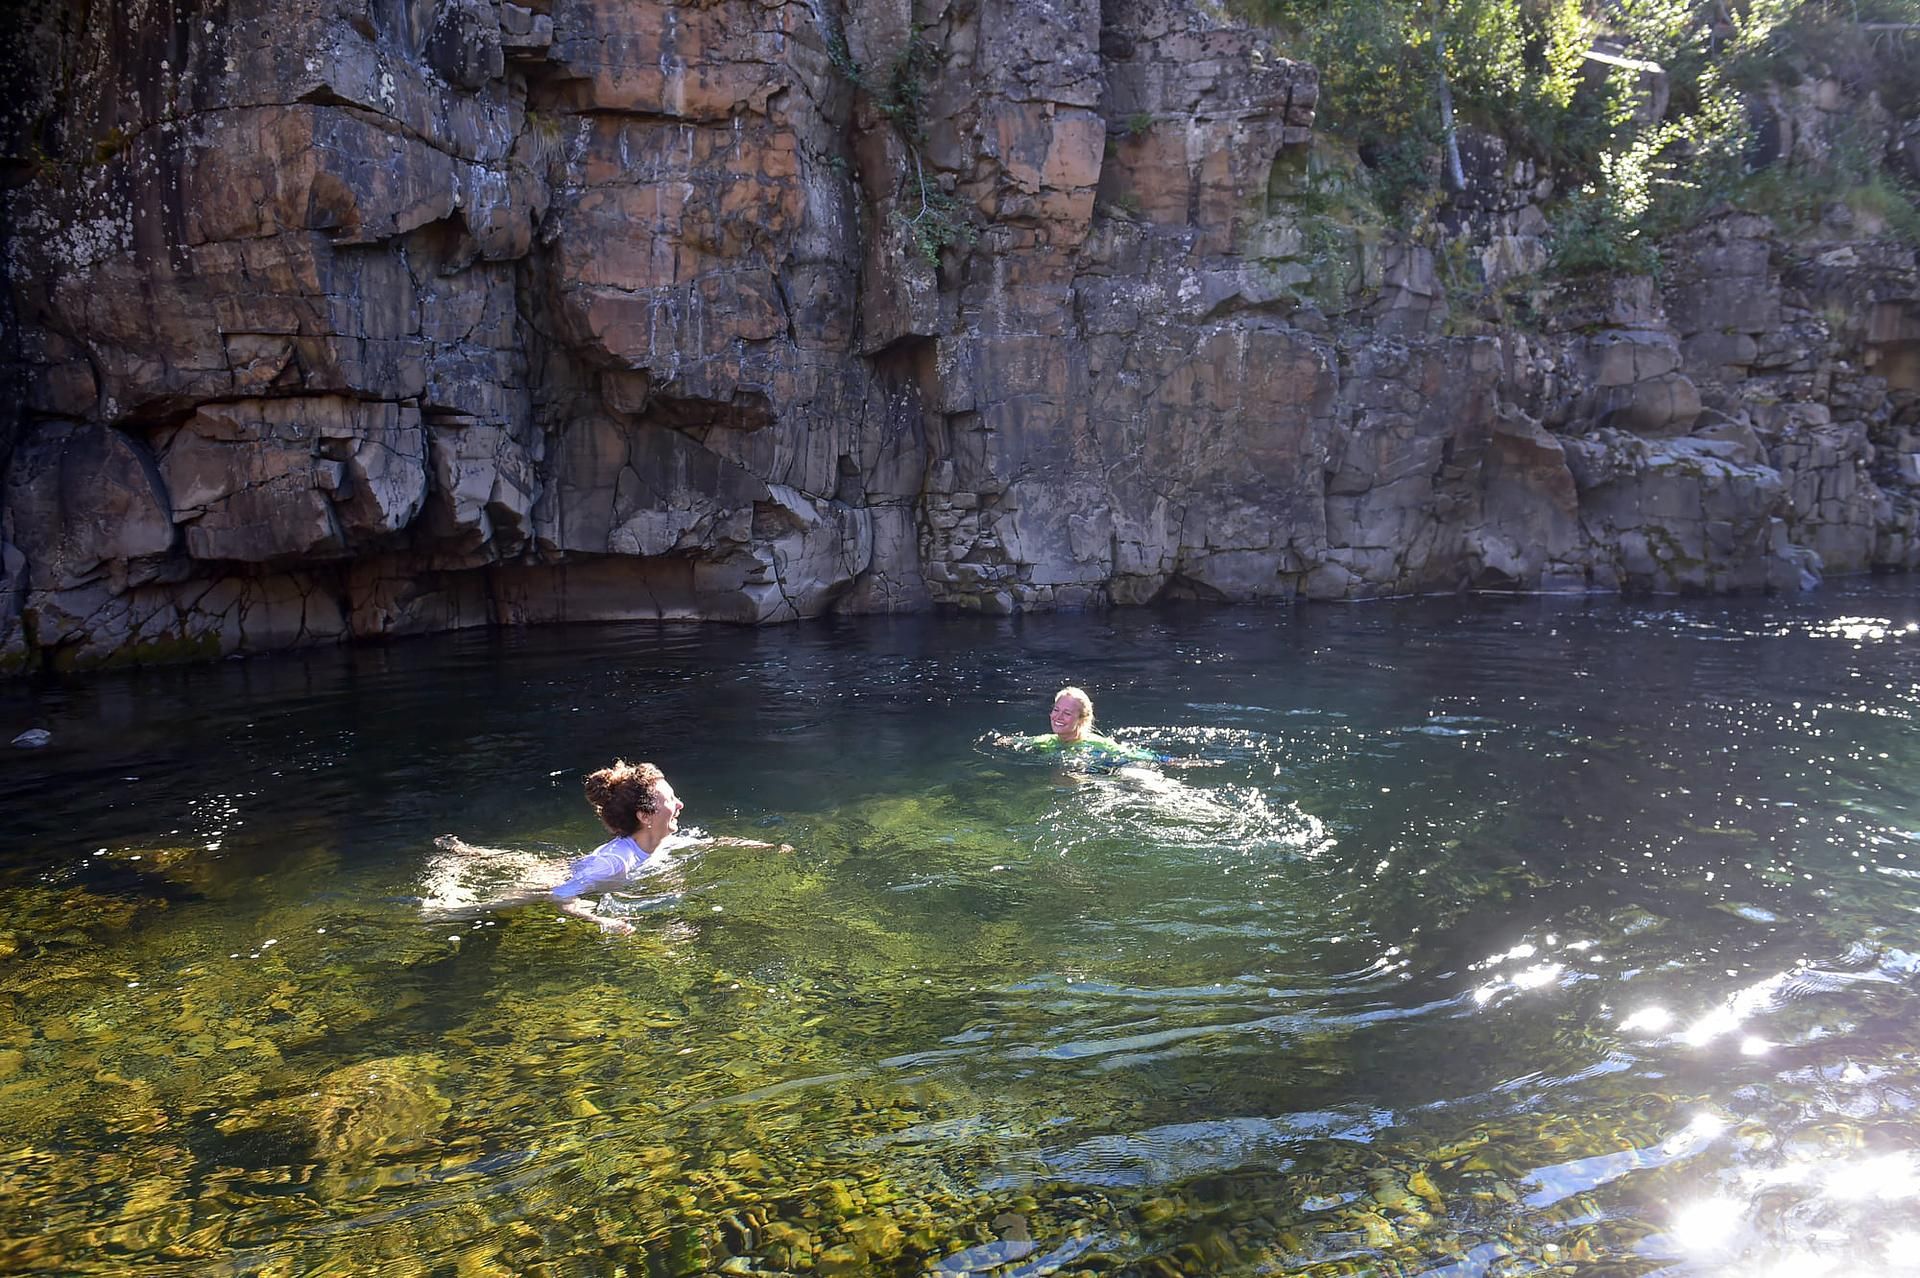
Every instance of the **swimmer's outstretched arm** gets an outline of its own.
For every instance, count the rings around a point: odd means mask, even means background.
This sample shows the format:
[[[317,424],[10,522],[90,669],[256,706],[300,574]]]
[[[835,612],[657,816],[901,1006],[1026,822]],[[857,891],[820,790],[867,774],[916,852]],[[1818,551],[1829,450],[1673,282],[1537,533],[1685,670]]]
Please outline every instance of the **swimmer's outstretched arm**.
[[[993,734],[988,739],[991,745],[1015,749],[1032,749],[1058,740],[1052,734],[1043,734],[1039,736],[1032,736],[1021,734]]]
[[[732,836],[705,836],[695,841],[693,846],[719,847],[734,847],[775,851],[789,854],[795,851],[792,845],[785,843],[775,843]]]
[[[515,851],[511,849],[481,847],[467,843],[456,835],[440,835],[434,839],[435,845],[445,851],[464,856],[499,856],[516,855]]]

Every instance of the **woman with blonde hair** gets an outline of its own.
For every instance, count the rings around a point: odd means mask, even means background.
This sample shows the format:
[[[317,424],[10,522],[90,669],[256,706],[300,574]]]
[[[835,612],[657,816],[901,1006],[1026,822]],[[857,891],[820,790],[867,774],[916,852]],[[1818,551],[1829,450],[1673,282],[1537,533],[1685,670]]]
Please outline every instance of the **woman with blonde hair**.
[[[1103,771],[1112,771],[1130,764],[1173,762],[1169,757],[1145,748],[1125,744],[1095,732],[1093,703],[1088,693],[1076,686],[1065,686],[1055,694],[1049,718],[1053,732],[1029,737],[1001,738],[1004,743],[1038,751],[1060,753],[1063,763],[1075,763]]]

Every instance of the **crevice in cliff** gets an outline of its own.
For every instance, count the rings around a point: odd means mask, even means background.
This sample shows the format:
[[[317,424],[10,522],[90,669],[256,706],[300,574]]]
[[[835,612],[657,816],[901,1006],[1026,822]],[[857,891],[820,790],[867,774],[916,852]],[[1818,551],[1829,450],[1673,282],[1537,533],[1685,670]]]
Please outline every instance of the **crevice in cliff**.
[[[194,395],[189,402],[178,396],[152,400],[123,412],[118,417],[100,424],[144,439],[183,426],[204,409],[265,401],[280,403],[302,400],[345,400],[358,404],[387,404],[403,408],[418,406],[416,396],[397,397],[366,392],[350,386],[302,387],[296,390],[268,388]]]
[[[793,306],[788,293],[785,280],[780,270],[770,268],[768,275],[785,324],[785,330],[782,335],[788,343],[797,344],[799,339],[796,331]]]
[[[322,84],[293,98],[266,98],[229,104],[193,107],[129,127],[117,125],[109,142],[99,144],[107,150],[93,161],[99,165],[119,159],[154,132],[180,133],[179,145],[187,145],[186,132],[189,125],[226,116],[246,116],[268,111],[307,107],[337,110],[389,134],[419,144],[463,166],[504,173],[513,165],[510,154],[491,159],[448,147],[444,141],[419,132],[396,117],[367,107]],[[72,169],[80,167],[80,161],[41,159],[40,164],[52,164]]]
[[[463,153],[448,146],[445,141],[422,133],[397,117],[375,110],[342,95],[323,83],[289,101],[247,103],[194,114],[211,114],[217,111],[244,112],[266,107],[312,106],[339,110],[353,118],[394,136],[419,144],[459,164],[503,172],[511,163],[510,155],[503,155],[495,160],[484,159],[479,153]]]
[[[1191,601],[1218,604],[1225,604],[1233,602],[1232,596],[1214,586],[1177,570],[1167,574],[1166,578],[1149,600],[1155,605],[1178,601]]]
[[[660,111],[590,104],[566,109],[561,114],[570,119],[612,119],[639,124],[667,128],[711,129],[726,128],[733,116],[702,117],[681,115]]]
[[[1213,323],[1240,320],[1252,320],[1264,327],[1291,329],[1290,318],[1300,307],[1300,302],[1290,295],[1267,298],[1250,297],[1243,293],[1237,292],[1215,303],[1199,317],[1199,323]]]
[[[646,421],[686,433],[698,439],[706,430],[721,429],[748,432],[762,430],[772,425],[776,419],[776,413],[770,396],[763,391],[738,389],[726,400],[682,396],[669,393],[669,383],[655,389],[644,417]]]

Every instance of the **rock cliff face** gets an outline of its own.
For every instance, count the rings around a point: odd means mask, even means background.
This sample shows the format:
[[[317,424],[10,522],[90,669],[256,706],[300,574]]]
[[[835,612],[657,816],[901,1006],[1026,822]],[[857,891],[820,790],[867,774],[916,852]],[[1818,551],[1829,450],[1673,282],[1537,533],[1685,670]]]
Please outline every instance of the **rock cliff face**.
[[[13,667],[204,655],[503,622],[650,617],[755,621],[948,605],[998,612],[1191,596],[1256,601],[1459,589],[1760,590],[1920,560],[1920,274],[1914,247],[1837,225],[1833,243],[1790,249],[1763,220],[1729,213],[1693,234],[1664,278],[1539,290],[1534,314],[1499,326],[1474,319],[1472,291],[1539,269],[1549,180],[1487,139],[1468,139],[1472,186],[1445,214],[1450,234],[1426,244],[1325,218],[1326,156],[1312,135],[1317,76],[1198,0],[686,0],[135,0],[78,11],[47,2],[22,24],[9,117],[7,418],[0,433],[0,658]],[[1795,145],[1817,146],[1823,100],[1797,107]],[[1887,121],[1890,151],[1913,146],[1914,121]]]

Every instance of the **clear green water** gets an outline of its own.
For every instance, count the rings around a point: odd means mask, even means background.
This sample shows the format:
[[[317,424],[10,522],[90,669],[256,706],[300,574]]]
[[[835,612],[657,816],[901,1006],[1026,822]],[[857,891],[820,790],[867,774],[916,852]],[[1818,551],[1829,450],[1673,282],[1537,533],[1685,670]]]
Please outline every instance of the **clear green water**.
[[[92,1274],[1294,1273],[1880,1273],[1920,1264],[1920,739],[1920,609],[1904,581],[1785,601],[1635,605],[1604,601],[1433,601],[1359,608],[821,624],[766,632],[605,627],[445,639],[0,691],[0,729],[52,728],[51,749],[7,752],[0,775],[0,1270]],[[423,918],[419,897],[489,885],[433,847],[440,833],[560,862],[599,841],[577,777],[617,755],[659,761],[688,803],[684,824],[794,844],[792,856],[719,848],[686,862],[672,902],[619,940],[540,908]],[[1061,682],[1086,685],[1115,736],[1211,761],[1156,789],[1072,776],[981,743],[990,732],[1037,731]]]

